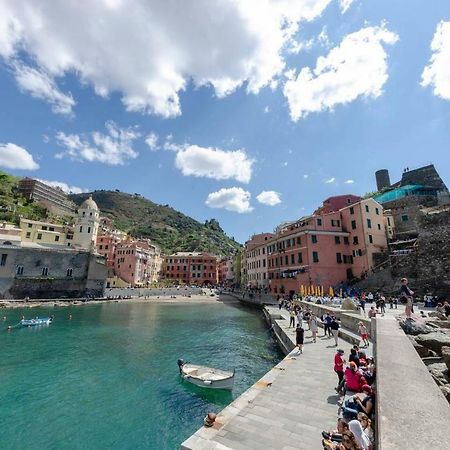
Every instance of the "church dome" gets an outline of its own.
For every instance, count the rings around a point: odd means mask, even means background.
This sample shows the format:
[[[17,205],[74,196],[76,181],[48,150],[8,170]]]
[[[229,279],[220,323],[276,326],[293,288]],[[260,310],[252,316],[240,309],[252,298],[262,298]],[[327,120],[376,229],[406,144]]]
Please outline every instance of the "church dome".
[[[80,209],[90,209],[98,211],[99,209],[96,203],[92,198],[92,196],[88,196],[90,197],[88,198],[81,204]]]

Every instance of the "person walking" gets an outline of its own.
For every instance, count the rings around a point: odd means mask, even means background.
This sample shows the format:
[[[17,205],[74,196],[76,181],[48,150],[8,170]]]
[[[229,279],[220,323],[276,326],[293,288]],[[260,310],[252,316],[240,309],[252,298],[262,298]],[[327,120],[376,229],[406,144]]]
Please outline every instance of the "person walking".
[[[291,327],[295,327],[295,311],[292,309],[291,309],[289,314],[290,316],[290,321],[289,328]]]
[[[402,286],[401,284],[400,294],[401,298],[406,299],[405,312],[407,318],[410,319],[413,311],[413,297],[414,293],[408,286],[408,279],[406,278],[402,278],[401,280]]]
[[[332,319],[329,313],[327,312],[323,319],[324,329],[324,337],[326,337],[328,333],[328,338],[329,337],[331,337],[331,331],[330,326]]]
[[[311,317],[309,326],[312,333],[312,338],[314,343],[316,343],[316,339],[318,330],[318,322],[317,318],[315,314],[312,314]]]
[[[301,309],[300,308],[297,312],[297,325],[300,325],[302,328],[303,322],[303,313]]]
[[[335,340],[335,345],[337,348],[338,344],[338,338],[339,330],[340,326],[335,316],[332,316],[332,320],[330,324],[330,328],[332,333]]]
[[[365,346],[367,347],[369,346],[368,333],[367,329],[363,323],[364,322],[359,322],[358,327],[359,334]]]
[[[302,324],[297,324],[296,331],[296,348],[297,346],[301,355],[303,353],[304,339],[304,330],[301,325]]]

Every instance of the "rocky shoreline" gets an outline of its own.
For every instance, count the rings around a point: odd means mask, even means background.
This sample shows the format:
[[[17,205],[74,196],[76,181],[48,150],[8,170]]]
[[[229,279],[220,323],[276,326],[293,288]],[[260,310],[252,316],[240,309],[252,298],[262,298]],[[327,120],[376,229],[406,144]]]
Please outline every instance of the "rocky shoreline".
[[[399,319],[400,325],[411,340],[415,349],[421,358],[430,373],[449,403],[450,403],[450,320],[449,320],[432,311],[428,316],[416,317],[411,321],[403,317]]]

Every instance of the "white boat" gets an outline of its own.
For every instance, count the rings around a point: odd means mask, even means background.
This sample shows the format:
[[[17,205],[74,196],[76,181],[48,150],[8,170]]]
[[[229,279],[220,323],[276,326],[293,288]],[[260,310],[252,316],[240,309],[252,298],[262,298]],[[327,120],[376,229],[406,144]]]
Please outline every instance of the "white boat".
[[[180,373],[183,379],[197,386],[212,389],[222,389],[233,390],[235,371],[231,372],[204,366],[192,364],[179,359],[178,362]]]
[[[43,325],[48,325],[53,322],[51,317],[43,317],[45,318],[26,319],[22,319],[20,322],[21,325],[27,327]]]

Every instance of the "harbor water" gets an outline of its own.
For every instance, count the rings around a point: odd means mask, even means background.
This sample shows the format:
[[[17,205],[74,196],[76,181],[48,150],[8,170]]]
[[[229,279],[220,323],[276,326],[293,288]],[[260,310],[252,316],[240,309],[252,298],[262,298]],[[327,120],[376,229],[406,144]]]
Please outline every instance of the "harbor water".
[[[259,311],[230,304],[216,302],[205,304],[112,303],[80,306],[3,310],[4,319],[0,339],[0,421],[2,428],[0,435],[0,449],[177,449],[183,441],[200,427],[207,412],[219,412],[275,365],[282,357]],[[235,386],[232,392],[201,389],[180,379],[176,360],[180,357],[192,362],[229,370],[236,369]],[[28,317],[55,315],[52,325],[6,331],[7,326],[17,324],[23,316]]]

